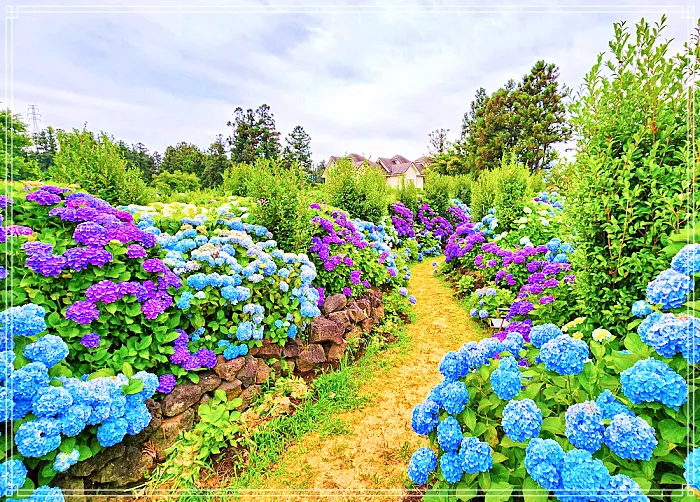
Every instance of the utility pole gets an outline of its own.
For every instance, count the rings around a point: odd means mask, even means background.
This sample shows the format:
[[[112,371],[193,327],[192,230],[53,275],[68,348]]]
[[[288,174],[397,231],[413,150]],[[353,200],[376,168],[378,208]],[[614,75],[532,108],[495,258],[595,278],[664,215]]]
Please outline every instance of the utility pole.
[[[29,115],[31,120],[32,128],[32,134],[34,145],[34,149],[36,152],[38,141],[39,127],[39,123],[41,116],[37,105],[29,105],[28,110]]]

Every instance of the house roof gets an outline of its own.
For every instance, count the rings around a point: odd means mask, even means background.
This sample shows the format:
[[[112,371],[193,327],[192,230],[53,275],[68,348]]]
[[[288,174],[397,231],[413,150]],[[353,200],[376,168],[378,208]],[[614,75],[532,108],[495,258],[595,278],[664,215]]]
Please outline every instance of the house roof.
[[[427,165],[428,161],[427,157],[423,156],[413,162],[401,155],[396,155],[390,158],[379,157],[376,162],[371,161],[360,155],[353,153],[343,157],[337,156],[331,156],[328,163],[335,162],[341,158],[350,158],[354,166],[360,166],[366,161],[370,166],[383,168],[386,176],[394,176],[404,174],[413,164],[421,176],[423,168]]]

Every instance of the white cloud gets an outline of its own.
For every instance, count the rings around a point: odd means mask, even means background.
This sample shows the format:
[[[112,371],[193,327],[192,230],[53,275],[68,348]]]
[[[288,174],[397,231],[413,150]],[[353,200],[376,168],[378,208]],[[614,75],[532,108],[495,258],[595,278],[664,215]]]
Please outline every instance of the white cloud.
[[[298,123],[309,132],[316,161],[347,151],[368,154],[374,158],[399,153],[413,158],[427,152],[427,135],[436,128],[449,128],[453,137],[459,133],[461,119],[479,86],[491,92],[511,78],[519,80],[539,58],[559,65],[562,82],[576,88],[613,35],[612,22],[625,18],[631,26],[643,15],[654,22],[659,14],[647,12],[602,14],[557,12],[556,8],[534,13],[516,13],[513,9],[489,12],[419,12],[397,1],[376,3],[373,12],[339,12],[337,8],[291,9],[292,13],[258,13],[21,14],[14,22],[14,111],[25,112],[29,103],[39,105],[45,124],[67,129],[87,123],[91,130],[104,130],[129,142],[141,142],[161,153],[167,145],[187,140],[205,148],[218,133],[228,134],[226,123],[237,106],[252,108],[268,103],[284,136]],[[689,22],[670,13],[666,35],[685,40]],[[278,7],[294,4],[267,2]],[[259,10],[260,3],[246,2]]]

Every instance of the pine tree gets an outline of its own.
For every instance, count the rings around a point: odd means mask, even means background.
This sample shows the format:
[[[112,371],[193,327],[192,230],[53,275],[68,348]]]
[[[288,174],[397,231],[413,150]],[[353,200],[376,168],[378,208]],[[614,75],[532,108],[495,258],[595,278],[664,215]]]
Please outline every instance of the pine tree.
[[[205,164],[204,172],[202,176],[202,185],[211,188],[221,185],[223,181],[222,175],[227,168],[231,166],[231,161],[226,153],[225,141],[222,135],[218,135],[216,139],[210,146],[206,153],[207,153]]]
[[[227,121],[227,126],[232,128],[232,135],[226,140],[231,149],[231,159],[236,163],[253,163],[258,158],[275,159],[280,155],[279,132],[276,131],[274,117],[268,105],[263,104],[256,110],[249,109],[245,111],[239,106],[234,112],[234,121]]]
[[[311,138],[300,125],[296,125],[286,139],[286,144],[282,156],[284,166],[290,166],[295,162],[304,172],[310,172],[312,167],[312,161],[310,144]]]

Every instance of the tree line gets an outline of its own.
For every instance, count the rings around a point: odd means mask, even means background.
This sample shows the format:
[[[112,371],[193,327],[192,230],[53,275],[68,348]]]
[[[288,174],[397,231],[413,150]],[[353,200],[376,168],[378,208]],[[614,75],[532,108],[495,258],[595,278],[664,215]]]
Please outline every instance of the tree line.
[[[284,166],[295,164],[313,178],[315,173],[324,166],[314,166],[312,161],[311,138],[301,125],[296,125],[286,137],[282,146],[281,134],[276,128],[274,117],[268,105],[263,104],[254,110],[237,107],[233,114],[233,119],[227,122],[230,132],[228,136],[218,135],[207,149],[201,149],[193,144],[183,141],[166,148],[162,155],[156,151],[151,152],[143,143],[129,144],[104,134],[92,135],[97,143],[112,142],[128,168],[137,171],[145,183],[155,186],[173,184],[190,189],[214,188],[222,184],[224,172],[233,164],[244,163],[252,164],[259,159],[274,159]],[[62,146],[70,144],[74,136],[84,135],[87,131],[66,131],[48,126],[35,135],[30,134],[20,116],[8,110],[2,110],[0,120],[2,132],[5,178],[9,177],[9,166],[13,165],[14,180],[44,178],[52,168],[56,156]]]

